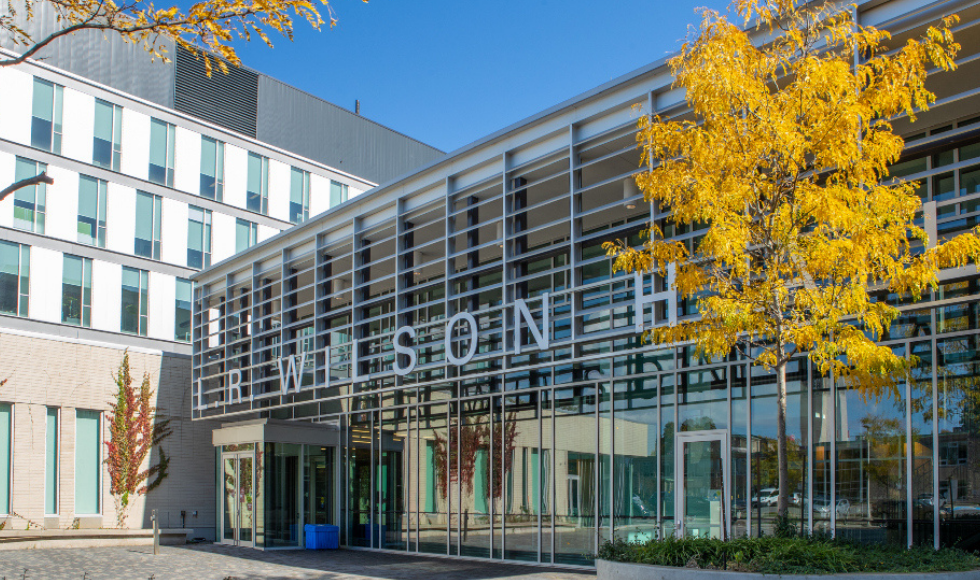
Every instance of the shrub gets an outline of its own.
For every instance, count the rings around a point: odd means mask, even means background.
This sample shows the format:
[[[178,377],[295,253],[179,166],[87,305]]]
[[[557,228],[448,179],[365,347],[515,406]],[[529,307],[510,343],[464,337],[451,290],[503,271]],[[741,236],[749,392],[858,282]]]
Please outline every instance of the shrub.
[[[597,558],[614,561],[677,567],[693,566],[704,569],[747,571],[774,574],[808,574],[862,572],[873,573],[967,571],[980,569],[980,556],[957,549],[947,548],[938,551],[924,547],[905,548],[900,546],[859,544],[822,537],[780,537],[740,538],[728,541],[702,538],[669,538],[662,540],[654,540],[644,543],[629,543],[622,540],[607,542],[600,547]]]

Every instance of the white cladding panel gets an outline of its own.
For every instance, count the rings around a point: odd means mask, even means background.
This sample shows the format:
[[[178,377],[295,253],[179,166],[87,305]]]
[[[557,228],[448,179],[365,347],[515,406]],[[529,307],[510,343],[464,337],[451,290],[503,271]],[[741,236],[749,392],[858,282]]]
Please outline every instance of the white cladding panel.
[[[330,195],[330,180],[322,176],[315,174],[311,174],[310,185],[310,214],[311,218],[329,209]]]
[[[50,236],[75,242],[77,239],[79,174],[54,166],[49,166],[48,173],[54,180],[54,184],[47,187],[47,196],[45,233]]]
[[[349,186],[348,191],[348,199],[352,199],[357,196],[365,192],[366,190],[356,188],[353,186]]]
[[[236,241],[236,219],[232,216],[215,212],[212,216],[212,265],[220,261],[230,257],[235,253]]]
[[[8,184],[13,182],[15,173],[15,155],[0,152],[0,183]],[[13,221],[13,215],[14,195],[9,195],[0,202],[0,226],[7,227],[12,227]],[[2,77],[4,69],[0,68],[0,79]],[[0,120],[5,116],[0,115]],[[2,96],[0,96],[0,101],[2,101]]]
[[[122,148],[121,169],[123,173],[145,180],[148,179],[149,167],[150,123],[150,117],[132,110],[124,108],[122,116]]]
[[[91,163],[93,158],[94,119],[95,100],[93,96],[66,87],[64,91],[62,155],[71,158],[87,163]]]
[[[92,326],[97,329],[114,332],[120,332],[121,317],[122,265],[97,260],[93,260],[92,317]]]
[[[136,193],[134,189],[109,182],[107,188],[107,214],[106,218],[107,240],[107,248],[125,254],[134,254],[135,235]]]
[[[270,158],[269,163],[269,216],[288,222],[289,214],[290,184],[290,166]]]
[[[61,323],[61,295],[62,287],[63,253],[33,245],[31,249],[30,288],[30,318],[57,323]]]
[[[176,189],[199,195],[200,189],[201,147],[201,135],[178,126],[175,133],[175,168],[174,185]]]
[[[280,230],[259,224],[257,228],[257,242],[261,243],[262,242],[274,236],[280,232]]]
[[[0,124],[0,138],[24,144],[30,144],[32,107],[33,76],[10,67],[0,67]]]
[[[161,261],[181,265],[187,265],[188,204],[168,198],[162,198],[162,216]]]
[[[225,148],[225,184],[223,201],[235,207],[246,208],[247,166],[247,154],[246,150],[226,143]]]
[[[174,328],[175,322],[175,277],[157,272],[149,271],[149,286],[148,337],[164,340],[174,340],[175,336]]]

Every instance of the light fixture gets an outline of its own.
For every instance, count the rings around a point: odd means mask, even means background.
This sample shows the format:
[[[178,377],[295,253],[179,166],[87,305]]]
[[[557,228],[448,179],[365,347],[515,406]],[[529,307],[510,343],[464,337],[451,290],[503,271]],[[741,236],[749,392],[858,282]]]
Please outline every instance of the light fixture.
[[[424,262],[423,253],[416,249],[413,253],[413,266],[415,269],[413,273],[415,277],[422,277],[422,271],[419,265]]]
[[[498,246],[503,249],[504,245],[504,225],[502,221],[496,223],[496,237],[499,241]]]
[[[632,199],[640,193],[634,177],[630,176],[624,180],[623,187],[623,199],[625,200],[624,207],[629,210],[637,209],[636,201]]]

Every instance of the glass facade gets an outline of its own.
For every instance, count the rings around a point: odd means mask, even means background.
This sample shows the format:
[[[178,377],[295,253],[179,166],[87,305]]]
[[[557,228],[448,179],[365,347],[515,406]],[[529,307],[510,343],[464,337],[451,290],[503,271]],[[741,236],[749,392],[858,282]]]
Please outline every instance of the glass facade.
[[[10,510],[11,488],[10,490],[11,474],[12,430],[13,409],[12,405],[5,403],[0,403],[0,514],[9,514]]]
[[[135,234],[134,253],[139,256],[159,260],[161,253],[162,215],[162,200],[160,196],[137,190],[135,221],[136,225]]]
[[[200,187],[200,196],[220,202],[223,201],[224,183],[224,143],[211,138],[202,136]]]
[[[289,217],[290,222],[294,223],[301,223],[309,219],[310,203],[310,173],[306,171],[293,167],[290,174],[290,194]]]
[[[211,263],[212,243],[212,211],[194,206],[188,206],[187,266],[200,269],[210,267]]]
[[[265,215],[268,215],[268,202],[269,162],[268,158],[249,151],[248,157],[247,180],[246,205],[248,210]]]
[[[45,515],[58,514],[58,481],[59,471],[58,467],[59,439],[59,408],[47,407],[46,412],[45,475]]]
[[[632,178],[640,164],[633,119],[624,113],[621,124],[592,131],[581,129],[502,154],[503,164],[485,160],[451,175],[425,175],[374,193],[371,202],[331,212],[305,238],[284,237],[196,278],[194,313],[194,418],[225,421],[256,417],[319,422],[340,430],[338,500],[343,544],[354,547],[585,566],[601,542],[614,538],[637,541],[677,534],[728,538],[775,533],[778,478],[776,377],[736,353],[710,360],[685,346],[658,347],[642,341],[641,330],[697,316],[695,304],[677,300],[662,277],[615,274],[602,242],[623,239],[637,246],[650,223],[660,223],[666,235],[692,247],[703,231],[667,227],[667,210],[643,202]],[[980,517],[980,289],[974,271],[945,271],[937,288],[918,304],[882,294],[902,311],[882,343],[917,362],[907,381],[876,394],[819,374],[804,356],[792,360],[786,373],[790,522],[800,532],[823,532],[861,542],[977,547]],[[943,238],[972,227],[980,212],[980,149],[966,121],[925,133],[919,142],[927,153],[910,152],[894,169],[922,185],[923,224]],[[294,450],[282,449],[282,463],[298,462]],[[283,531],[294,521],[285,516],[276,525]]]

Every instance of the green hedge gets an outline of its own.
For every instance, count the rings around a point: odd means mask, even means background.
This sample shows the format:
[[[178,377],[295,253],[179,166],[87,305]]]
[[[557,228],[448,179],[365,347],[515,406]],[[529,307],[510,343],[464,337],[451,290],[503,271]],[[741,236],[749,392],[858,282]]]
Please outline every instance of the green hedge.
[[[898,546],[857,544],[826,538],[793,538],[764,537],[760,538],[743,538],[727,541],[699,538],[654,540],[646,543],[630,543],[620,540],[605,543],[599,550],[598,558],[613,561],[679,567],[696,567],[704,569],[732,570],[776,574],[819,574],[861,572],[877,573],[968,571],[980,569],[980,556],[960,550],[948,548],[937,551],[923,547],[907,549]]]

